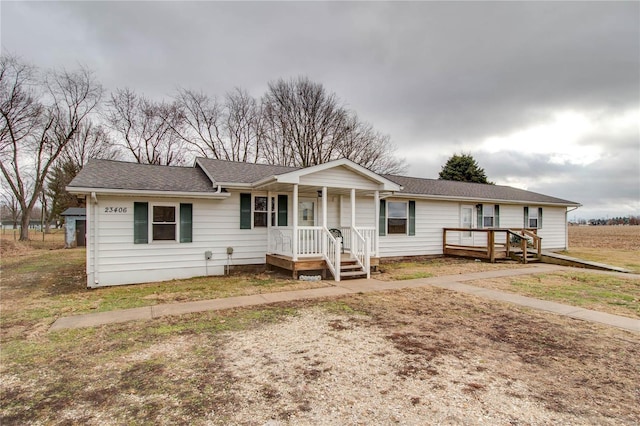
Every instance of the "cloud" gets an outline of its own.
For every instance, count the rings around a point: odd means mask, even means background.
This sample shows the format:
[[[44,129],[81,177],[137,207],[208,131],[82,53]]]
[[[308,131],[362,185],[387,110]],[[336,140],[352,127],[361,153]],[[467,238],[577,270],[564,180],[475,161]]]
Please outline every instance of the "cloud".
[[[1,29],[3,52],[14,52],[42,67],[89,65],[108,90],[128,86],[150,97],[165,98],[181,85],[219,96],[239,85],[258,97],[263,94],[269,81],[303,75],[322,83],[378,130],[391,136],[400,156],[408,160],[411,175],[435,178],[448,157],[457,152],[470,152],[486,170],[490,179],[581,202],[587,207],[638,212],[640,155],[640,2],[160,2],[2,2]]]

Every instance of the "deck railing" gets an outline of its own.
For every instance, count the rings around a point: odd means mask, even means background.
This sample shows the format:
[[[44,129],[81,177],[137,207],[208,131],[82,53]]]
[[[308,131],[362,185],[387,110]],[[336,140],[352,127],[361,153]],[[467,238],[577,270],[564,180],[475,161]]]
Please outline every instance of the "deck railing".
[[[493,263],[498,258],[509,258],[513,252],[521,253],[523,262],[527,264],[527,253],[533,252],[539,259],[541,255],[541,238],[537,234],[535,229],[496,229],[443,228],[443,254],[473,257],[488,260]],[[472,239],[472,244],[466,243],[462,238]],[[456,243],[451,241],[456,238]]]

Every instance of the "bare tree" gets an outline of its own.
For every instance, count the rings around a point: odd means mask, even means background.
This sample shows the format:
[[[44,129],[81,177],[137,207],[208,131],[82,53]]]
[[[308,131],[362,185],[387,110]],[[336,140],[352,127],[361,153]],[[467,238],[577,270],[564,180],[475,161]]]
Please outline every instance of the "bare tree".
[[[17,199],[13,193],[6,193],[2,192],[2,202],[1,209],[2,207],[1,215],[4,220],[7,216],[11,219],[13,225],[13,229],[16,229],[17,227],[20,215],[20,206]]]
[[[135,92],[129,89],[119,89],[112,93],[107,109],[106,118],[109,125],[121,139],[118,143],[131,153],[138,163],[162,165],[182,165],[185,161],[183,148],[183,142],[178,133],[183,125],[183,115],[178,103],[154,102],[142,96],[138,96]]]
[[[225,98],[225,129],[228,142],[227,156],[229,160],[247,162],[257,162],[260,154],[262,135],[262,112],[255,98],[251,97],[247,91],[237,88],[232,92],[228,93]]]
[[[222,113],[222,109],[215,98],[212,98],[203,93],[185,89],[180,89],[175,99],[182,113],[184,121],[184,127],[174,130],[196,155],[200,155],[205,157],[219,159],[226,159],[224,153],[223,143],[220,127]]]
[[[66,147],[61,158],[62,162],[70,162],[74,164],[78,170],[82,168],[90,158],[109,159],[117,159],[120,153],[114,144],[107,130],[101,125],[88,120],[81,124],[78,130]]]
[[[270,83],[267,92],[263,98],[263,133],[262,156],[268,163],[305,167],[320,164],[340,158],[346,158],[380,173],[401,172],[404,168],[403,162],[395,158],[393,152],[394,148],[387,136],[375,131],[370,124],[360,122],[357,115],[347,110],[341,103],[335,94],[327,92],[321,84],[311,82],[306,76],[286,81],[281,79]]]
[[[0,128],[0,169],[9,187],[19,203],[21,210],[21,231],[20,240],[28,240],[28,227],[30,215],[43,189],[44,183],[51,167],[72,139],[82,123],[96,107],[102,95],[102,89],[89,70],[82,68],[74,72],[64,70],[47,72],[43,79],[39,78],[36,69],[10,56],[3,56],[0,60],[0,114],[2,118],[2,128]]]
[[[224,103],[220,104],[217,100],[203,93],[184,89],[180,89],[175,99],[178,103],[184,116],[185,125],[182,132],[178,131],[181,137],[197,155],[224,160],[246,162],[256,162],[259,156],[261,135],[261,115],[258,102],[244,90],[237,88],[225,96]]]
[[[349,159],[377,173],[386,174],[402,174],[406,168],[406,163],[402,160],[397,158],[394,153],[396,147],[391,141],[389,136],[376,131],[371,124],[359,121],[356,114],[352,114],[349,119],[348,129],[342,141],[339,146],[340,157]]]

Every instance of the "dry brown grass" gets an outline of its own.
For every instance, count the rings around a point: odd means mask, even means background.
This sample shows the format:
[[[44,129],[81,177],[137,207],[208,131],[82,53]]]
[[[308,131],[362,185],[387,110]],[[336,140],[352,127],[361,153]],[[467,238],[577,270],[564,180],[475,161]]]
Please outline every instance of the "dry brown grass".
[[[574,248],[599,248],[619,250],[640,250],[640,226],[571,226],[568,228],[569,236],[569,246],[571,251]]]
[[[570,226],[569,231],[569,250],[563,253],[570,256],[621,267],[640,274],[640,226]]]

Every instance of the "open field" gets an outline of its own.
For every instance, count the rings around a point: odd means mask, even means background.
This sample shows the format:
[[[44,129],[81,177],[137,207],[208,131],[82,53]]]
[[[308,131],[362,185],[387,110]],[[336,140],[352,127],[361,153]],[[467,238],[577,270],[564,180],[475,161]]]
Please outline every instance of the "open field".
[[[251,425],[276,424],[640,424],[640,335],[433,288],[356,295],[322,301],[285,303],[255,308],[196,314],[54,333],[46,330],[58,316],[126,307],[300,288],[324,283],[299,282],[266,274],[185,280],[91,290],[84,289],[84,250],[46,250],[18,245],[2,256],[0,351],[0,424],[234,424]],[[517,282],[483,282],[474,285],[504,286],[504,289],[630,316],[639,317],[640,281],[581,271],[518,278]],[[457,259],[435,259],[426,261],[385,264],[380,279],[405,279],[511,267],[518,264],[488,264]],[[610,247],[611,252],[634,249]]]
[[[569,250],[562,253],[571,256],[622,267],[640,274],[640,226],[572,226],[568,228],[569,234]]]

